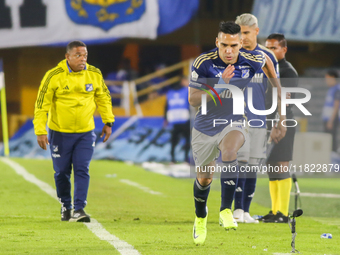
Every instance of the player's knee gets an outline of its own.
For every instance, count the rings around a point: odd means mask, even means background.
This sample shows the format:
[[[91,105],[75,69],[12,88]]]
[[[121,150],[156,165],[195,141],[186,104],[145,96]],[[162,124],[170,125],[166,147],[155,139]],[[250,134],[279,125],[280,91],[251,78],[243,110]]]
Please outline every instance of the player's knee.
[[[207,186],[212,182],[212,178],[197,178],[198,181],[201,186]]]
[[[237,148],[236,148],[233,146],[228,147],[230,146],[223,148],[222,153],[221,151],[222,156],[222,160],[224,161],[228,161],[235,160],[237,157]]]

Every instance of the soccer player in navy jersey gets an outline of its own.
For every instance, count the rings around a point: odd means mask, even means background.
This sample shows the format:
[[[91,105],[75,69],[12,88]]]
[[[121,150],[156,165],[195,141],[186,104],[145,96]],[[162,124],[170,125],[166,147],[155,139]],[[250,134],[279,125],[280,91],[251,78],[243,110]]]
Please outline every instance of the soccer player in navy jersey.
[[[241,169],[248,166],[249,172],[240,172],[237,186],[235,194],[234,212],[233,214],[234,218],[237,222],[252,223],[258,223],[258,220],[253,219],[250,215],[249,212],[250,205],[255,192],[257,177],[257,172],[259,169],[260,162],[266,158],[266,136],[267,132],[266,125],[266,116],[252,113],[247,104],[246,109],[246,115],[252,126],[248,128],[247,138],[244,146],[239,150],[237,158]],[[243,48],[240,50],[255,51],[262,51],[270,58],[273,63],[277,77],[279,77],[279,68],[277,60],[273,52],[269,50],[265,47],[257,43],[257,37],[259,30],[257,18],[254,15],[247,13],[237,16],[235,23],[240,25],[243,43]],[[254,108],[258,110],[266,110],[266,104],[265,104],[267,85],[267,78],[262,69],[256,71],[254,76],[248,85],[253,91],[252,95]],[[245,91],[245,97],[247,100],[248,95],[247,91]]]
[[[207,98],[206,115],[199,110],[196,115],[192,132],[192,149],[197,173],[197,177],[194,183],[194,196],[196,216],[193,229],[194,244],[203,244],[207,234],[207,200],[213,175],[212,171],[205,170],[215,166],[215,161],[221,152],[222,156],[223,168],[234,170],[221,173],[221,190],[220,225],[227,230],[237,228],[237,224],[233,218],[231,208],[238,176],[237,152],[245,142],[246,128],[244,124],[245,115],[233,115],[233,100],[230,91],[224,88],[218,89],[212,89],[221,77],[225,83],[234,85],[241,89],[246,88],[247,84],[257,71],[262,68],[269,78],[276,78],[275,70],[272,62],[268,56],[261,51],[251,52],[239,52],[242,46],[241,27],[233,22],[221,22],[218,35],[216,39],[216,48],[202,54],[193,62],[189,90],[189,103],[195,107],[202,105],[201,98],[205,96]],[[211,97],[207,97],[214,90],[220,95],[222,105],[215,105]],[[274,134],[279,140],[285,135],[285,127],[279,126],[278,131]],[[278,88],[278,107],[281,102],[281,87],[277,81],[273,80],[273,85]],[[227,119],[229,124],[219,125],[213,125],[215,119]]]

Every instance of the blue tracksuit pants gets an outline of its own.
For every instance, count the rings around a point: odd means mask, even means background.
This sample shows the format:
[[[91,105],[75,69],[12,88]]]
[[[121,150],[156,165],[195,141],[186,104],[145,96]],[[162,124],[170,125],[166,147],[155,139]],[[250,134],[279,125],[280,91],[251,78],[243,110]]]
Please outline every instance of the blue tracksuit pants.
[[[64,208],[72,209],[71,186],[70,178],[72,168],[73,166],[74,178],[74,209],[76,210],[83,209],[86,204],[90,176],[89,175],[89,166],[94,150],[96,136],[94,131],[83,133],[63,133],[51,130],[49,131],[49,140],[53,165],[55,173],[54,175],[57,193],[57,195]]]

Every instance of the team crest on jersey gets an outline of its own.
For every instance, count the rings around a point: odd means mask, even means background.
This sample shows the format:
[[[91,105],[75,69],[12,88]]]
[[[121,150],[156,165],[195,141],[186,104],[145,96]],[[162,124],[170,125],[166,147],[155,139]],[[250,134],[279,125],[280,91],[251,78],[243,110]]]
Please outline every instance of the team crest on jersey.
[[[103,30],[107,31],[116,25],[135,21],[139,20],[146,11],[146,5],[145,0],[65,0],[66,10],[68,15],[72,21],[78,24],[86,25],[90,25],[102,28]]]
[[[245,69],[247,70],[242,70],[242,72],[241,77],[244,78],[248,78],[249,77],[249,73],[250,69]]]
[[[85,84],[86,91],[89,92],[93,91],[93,85],[91,84]]]

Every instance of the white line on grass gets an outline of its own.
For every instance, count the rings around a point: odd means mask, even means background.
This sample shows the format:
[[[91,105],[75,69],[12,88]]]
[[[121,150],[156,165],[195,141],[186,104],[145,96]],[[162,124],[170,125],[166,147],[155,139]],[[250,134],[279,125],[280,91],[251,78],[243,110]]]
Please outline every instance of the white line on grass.
[[[122,179],[119,181],[128,185],[133,186],[144,191],[144,192],[154,195],[164,195],[160,192],[154,191],[147,187],[145,187],[141,185],[138,183],[125,179]]]
[[[3,162],[10,166],[18,175],[20,175],[26,180],[38,186],[41,190],[45,192],[53,198],[59,201],[57,196],[56,194],[56,190],[54,189],[48,184],[40,180],[30,173],[23,167],[19,164],[7,158],[0,158],[2,161]]]
[[[317,197],[332,198],[340,198],[340,194],[336,194],[320,193],[300,193],[300,196],[303,197]],[[291,195],[295,195],[296,194],[292,192]]]
[[[92,218],[91,219],[91,223],[86,223],[85,225],[97,236],[102,240],[109,242],[112,245],[123,255],[140,255],[140,253],[131,245],[115,236],[107,231],[96,219]]]
[[[91,217],[91,223],[83,223],[101,240],[106,241],[112,245],[123,255],[141,255],[133,246],[122,240],[110,233],[95,219]],[[59,201],[55,190],[48,184],[40,180],[30,173],[23,167],[19,164],[7,158],[0,157],[0,160],[10,166],[17,174],[22,176],[26,180],[38,186],[42,190],[55,199]]]

